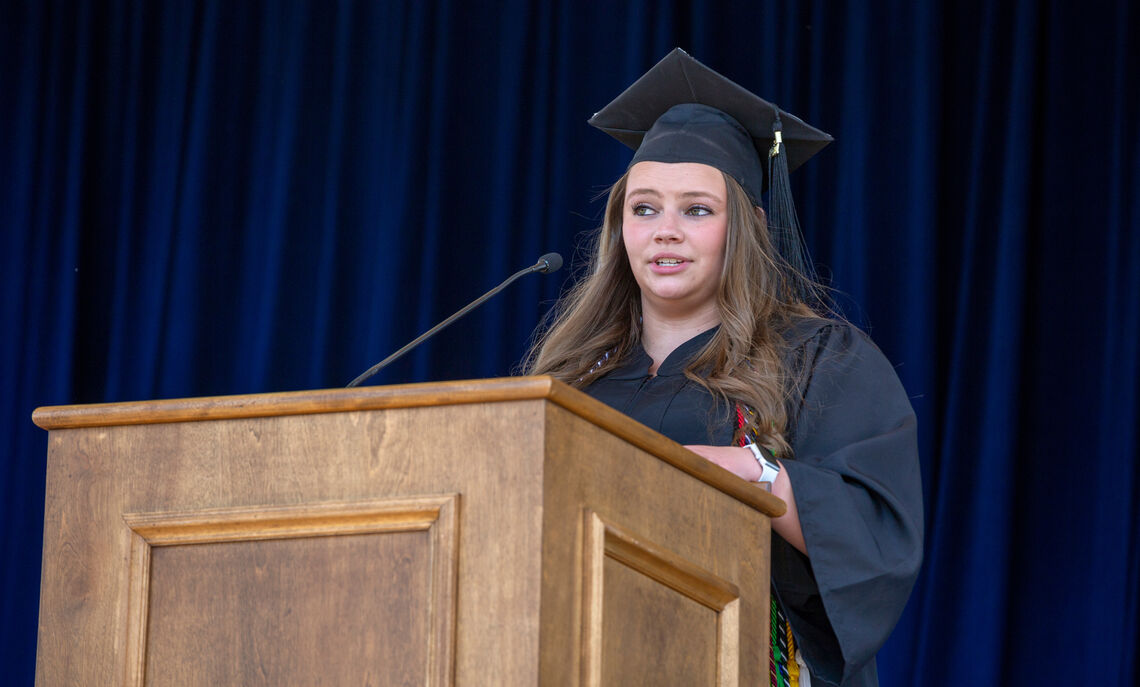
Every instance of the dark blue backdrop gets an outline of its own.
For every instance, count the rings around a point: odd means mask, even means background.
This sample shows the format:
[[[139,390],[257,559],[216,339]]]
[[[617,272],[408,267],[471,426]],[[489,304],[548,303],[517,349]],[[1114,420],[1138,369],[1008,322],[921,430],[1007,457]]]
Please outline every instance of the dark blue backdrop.
[[[810,246],[855,320],[866,326],[897,367],[919,413],[928,514],[927,561],[909,607],[880,661],[883,685],[1137,685],[1140,570],[1138,471],[1140,288],[1140,84],[1140,9],[1125,2],[875,0],[866,2],[526,2],[175,1],[39,2],[0,2],[0,286],[0,359],[3,541],[0,655],[11,684],[31,684],[34,664],[46,435],[28,419],[36,405],[336,387],[548,249],[570,256],[602,211],[592,198],[623,170],[629,154],[584,121],[675,45],[837,137],[794,181]],[[529,278],[374,380],[379,383],[496,376],[510,373],[539,317],[569,273]]]

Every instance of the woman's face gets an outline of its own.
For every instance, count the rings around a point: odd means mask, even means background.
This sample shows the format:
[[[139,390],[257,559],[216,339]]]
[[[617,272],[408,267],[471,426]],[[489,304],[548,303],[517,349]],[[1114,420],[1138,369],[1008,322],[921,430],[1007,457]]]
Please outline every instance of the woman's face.
[[[644,311],[671,317],[685,317],[715,312],[717,293],[723,268],[727,233],[727,191],[722,172],[710,166],[696,163],[640,162],[633,166],[628,174],[623,212],[622,236],[632,272],[640,288]]]

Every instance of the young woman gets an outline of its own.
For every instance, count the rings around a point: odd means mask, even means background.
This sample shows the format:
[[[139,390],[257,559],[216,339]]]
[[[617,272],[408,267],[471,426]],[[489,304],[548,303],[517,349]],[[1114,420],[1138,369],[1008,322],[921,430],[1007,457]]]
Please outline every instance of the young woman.
[[[797,265],[799,247],[770,232],[760,200],[765,185],[786,188],[786,179],[765,171],[760,152],[793,155],[771,147],[772,123],[799,122],[708,69],[681,51],[675,51],[591,121],[596,124],[611,110],[621,113],[612,128],[624,135],[643,127],[628,143],[637,150],[630,167],[611,189],[603,226],[595,241],[590,273],[564,297],[528,357],[527,373],[554,375],[749,481],[770,481],[773,493],[787,503],[787,513],[773,522],[773,684],[877,685],[874,657],[901,614],[921,563],[923,524],[914,414],[893,368],[863,332],[819,311],[818,288]]]

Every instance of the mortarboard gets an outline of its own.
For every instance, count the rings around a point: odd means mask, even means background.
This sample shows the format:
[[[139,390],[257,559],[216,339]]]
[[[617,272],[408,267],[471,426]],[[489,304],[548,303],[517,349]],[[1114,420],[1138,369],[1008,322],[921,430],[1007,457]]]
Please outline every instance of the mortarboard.
[[[810,262],[803,248],[787,175],[833,140],[831,136],[762,99],[676,48],[590,119],[588,124],[601,129],[635,151],[630,167],[640,161],[697,162],[716,167],[739,182],[755,205],[760,206],[763,191],[770,190],[769,224],[778,248],[786,260],[804,275],[811,275]]]

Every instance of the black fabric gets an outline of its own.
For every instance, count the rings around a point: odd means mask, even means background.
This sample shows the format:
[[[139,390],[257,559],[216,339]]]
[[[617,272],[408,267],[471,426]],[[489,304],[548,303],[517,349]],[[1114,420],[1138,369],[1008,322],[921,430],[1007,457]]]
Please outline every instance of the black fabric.
[[[669,163],[697,163],[709,165],[727,174],[741,184],[755,206],[762,206],[762,193],[764,185],[764,168],[748,134],[738,122],[722,111],[703,105],[687,103],[673,107],[661,116],[645,136],[630,162],[631,167],[639,162],[650,161]]]
[[[803,319],[788,333],[793,404],[789,408],[788,437],[794,456],[781,458],[794,492],[809,559],[777,535],[772,540],[772,580],[812,674],[822,683],[862,687],[878,685],[875,657],[901,615],[919,571],[923,547],[922,493],[914,412],[894,370],[870,339],[852,325],[820,319]],[[657,377],[648,376],[649,356],[640,348],[616,369],[585,388],[589,394],[681,444],[730,445],[735,421],[704,388],[681,375],[686,363],[706,344],[714,329],[679,346],[661,366]],[[705,430],[712,416],[723,422],[720,430]]]
[[[778,537],[773,537],[773,581],[793,626],[805,639],[802,645],[808,664],[825,680],[852,686],[877,684],[873,660],[903,611],[921,566],[923,547],[923,509],[915,414],[892,366],[864,333],[848,324],[809,320],[792,333],[797,405],[790,414],[789,435],[795,458],[784,463],[795,497],[809,558]],[[828,644],[833,635],[840,652]]]
[[[686,377],[683,372],[687,364],[713,336],[715,328],[697,335],[674,350],[662,363],[655,376],[648,375],[652,360],[640,346],[616,369],[590,384],[585,390],[590,395],[681,444],[729,445],[733,434],[733,411],[724,404],[719,403],[700,385]]]
[[[833,140],[832,136],[808,124],[707,66],[679,48],[675,48],[592,117],[588,122],[638,152],[633,161],[650,160],[666,162],[702,161],[729,173],[746,189],[756,205],[761,205],[760,193],[771,185],[759,161],[766,160],[775,138],[774,126],[779,120],[788,173],[793,172]],[[692,141],[698,148],[687,150],[688,154],[698,153],[699,158],[685,159],[677,139],[689,135],[683,128],[690,118],[689,112],[676,111],[677,105],[694,104],[726,114],[732,126],[751,138],[749,142],[719,137],[712,147],[706,134],[698,134]],[[741,147],[752,150],[757,164],[754,169],[742,164]],[[714,147],[726,144],[729,148],[720,151]],[[668,112],[673,115],[671,120],[665,117]],[[642,150],[649,143],[651,150]]]

